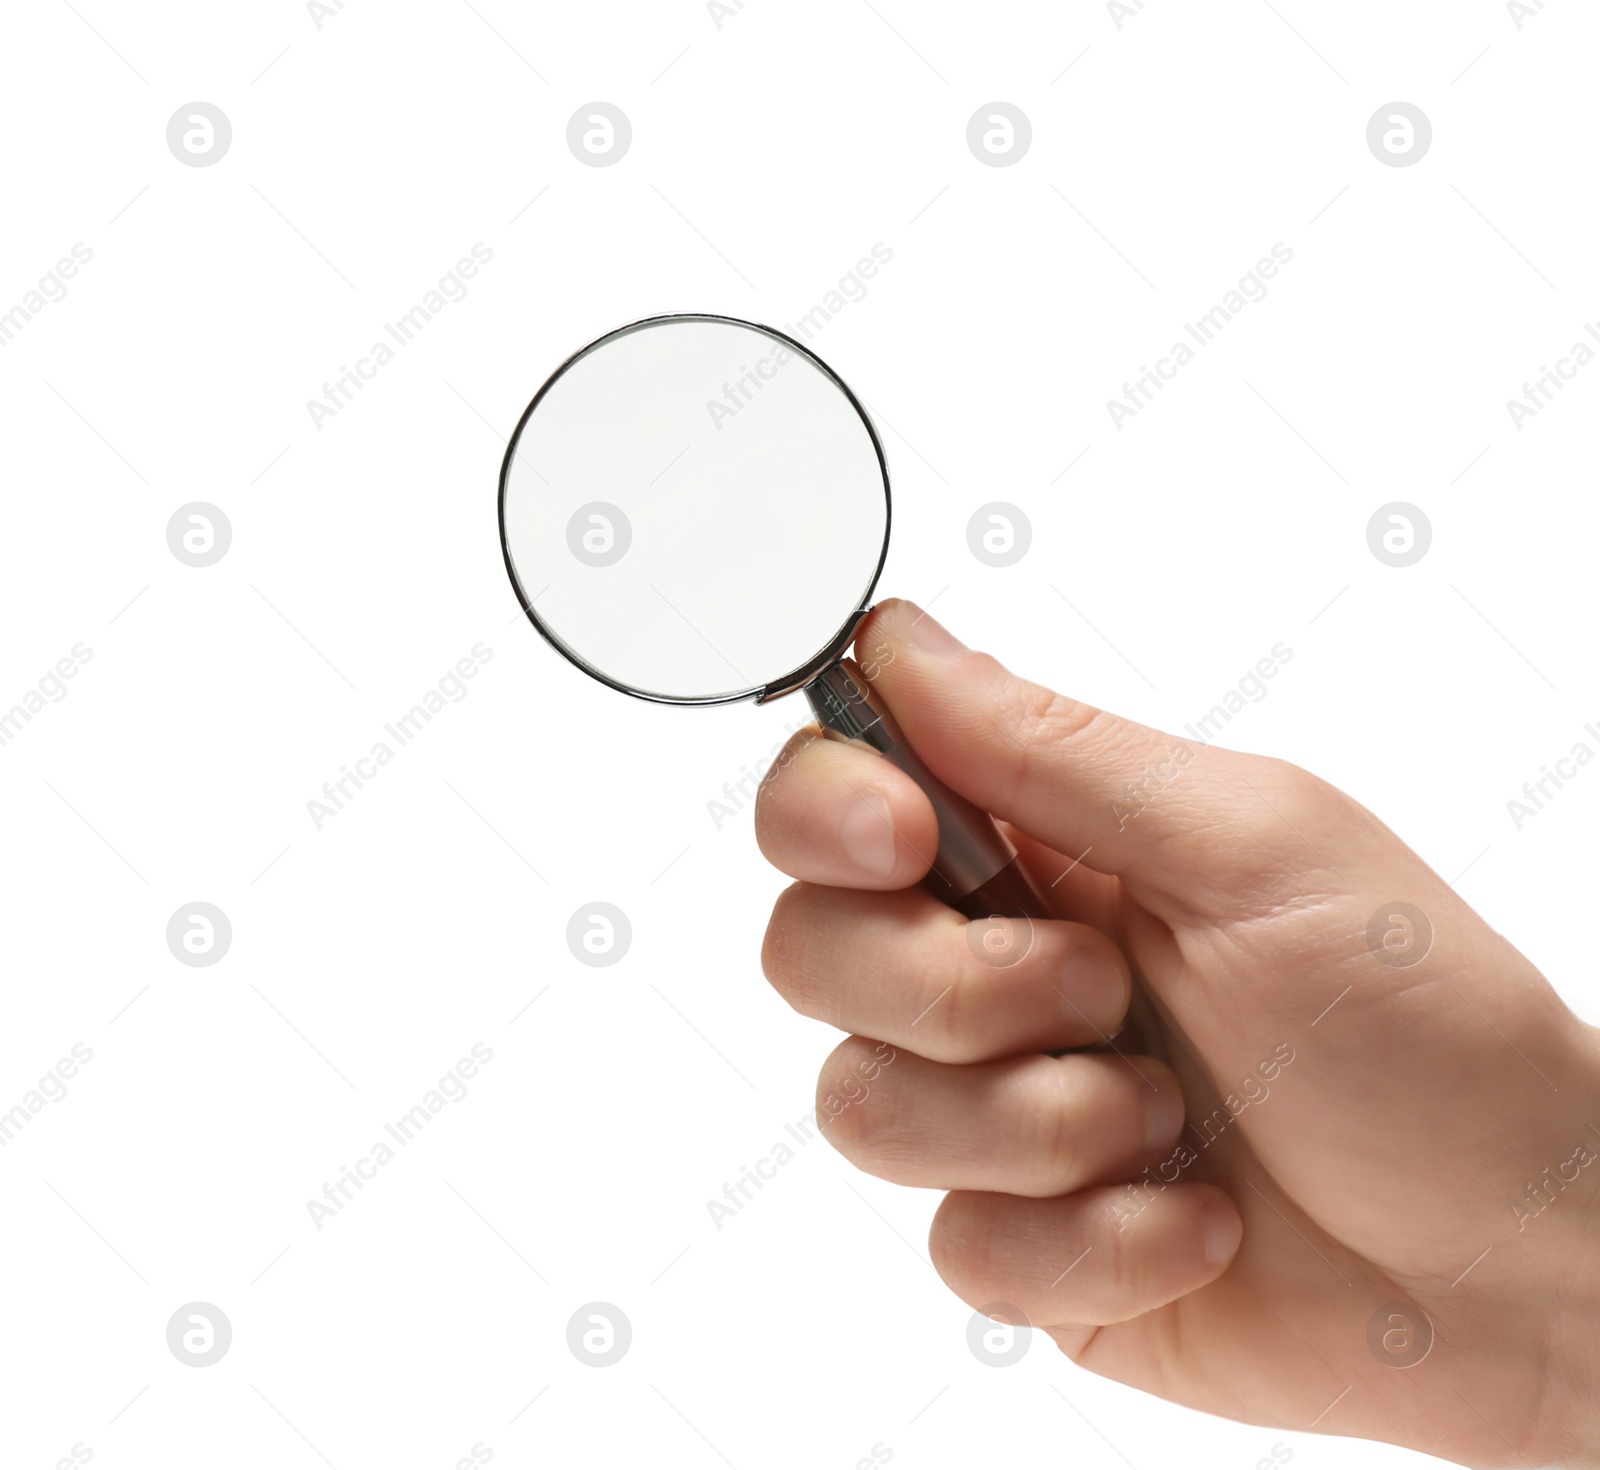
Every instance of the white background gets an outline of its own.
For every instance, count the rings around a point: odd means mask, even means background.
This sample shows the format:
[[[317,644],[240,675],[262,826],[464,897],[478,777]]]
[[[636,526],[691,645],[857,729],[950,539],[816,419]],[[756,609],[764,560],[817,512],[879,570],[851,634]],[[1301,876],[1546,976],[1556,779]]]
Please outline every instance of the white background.
[[[108,1466],[451,1466],[481,1443],[503,1464],[849,1467],[883,1443],[898,1466],[1251,1464],[1283,1440],[1300,1466],[1349,1464],[1347,1441],[1213,1421],[1090,1378],[1040,1338],[1013,1369],[980,1366],[924,1248],[935,1195],[879,1185],[814,1143],[719,1231],[706,1204],[807,1112],[829,1032],[792,1014],[760,978],[758,944],[780,878],[758,859],[747,811],[716,828],[706,805],[805,716],[795,701],[706,712],[650,708],[585,682],[523,623],[500,563],[493,499],[505,435],[550,368],[620,321],[674,309],[792,322],[881,240],[894,259],[812,342],[878,413],[896,489],[896,540],[880,590],[928,602],[963,638],[1078,696],[1170,728],[1198,718],[1279,640],[1295,657],[1226,739],[1304,763],[1369,803],[1593,1018],[1593,829],[1600,775],[1585,774],[1518,831],[1505,803],[1600,718],[1592,638],[1597,363],[1519,432],[1504,404],[1600,316],[1593,196],[1595,14],[1560,0],[1518,29],[1502,4],[1150,3],[1119,29],[1099,4],[917,7],[900,0],[753,0],[719,27],[692,1],[551,7],[352,1],[318,28],[303,6],[41,0],[7,14],[1,310],[82,240],[94,259],[5,346],[0,708],[20,699],[80,640],[94,657],[0,752],[5,938],[0,1110],[81,1042],[95,1057],[0,1153],[0,1440],[6,1466],[50,1466],[80,1442]],[[1153,404],[1118,431],[1104,403],[1281,240],[1295,260]],[[469,1090],[319,1232],[305,1206],[478,1041],[495,1053]],[[351,404],[316,428],[305,405],[480,240],[494,260]],[[481,640],[494,657],[438,718],[319,832],[305,805]],[[993,499],[1020,505],[1034,526],[1029,556],[999,571],[968,553],[967,518]],[[1415,167],[1385,168],[1366,147],[1367,118],[1398,98],[1430,116],[1435,140]],[[1394,499],[1424,508],[1435,542],[1415,567],[1382,566],[1365,543],[1371,512]],[[985,168],[965,146],[967,118],[997,98],[1029,115],[1034,142],[1014,167]],[[600,1299],[628,1314],[634,1346],[614,1368],[582,1366],[565,1345],[572,1311]],[[634,940],[621,964],[587,969],[566,948],[568,917],[596,899],[626,911]],[[166,948],[168,916],[199,899],[227,912],[234,940],[218,965],[186,968]],[[634,142],[614,167],[585,167],[566,147],[568,117],[598,98],[629,115]],[[165,1346],[167,1318],[197,1299],[228,1315],[233,1347],[213,1368],[186,1367]],[[234,530],[226,558],[196,570],[168,552],[167,519],[191,500],[221,506]],[[168,117],[194,99],[226,112],[234,141],[213,167],[183,167],[165,145]],[[1405,1452],[1363,1448],[1364,1465],[1418,1464]]]

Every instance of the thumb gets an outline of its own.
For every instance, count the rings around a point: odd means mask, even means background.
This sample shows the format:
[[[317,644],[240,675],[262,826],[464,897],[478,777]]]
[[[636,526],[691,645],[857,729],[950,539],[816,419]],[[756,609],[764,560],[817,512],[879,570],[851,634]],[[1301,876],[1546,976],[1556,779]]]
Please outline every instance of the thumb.
[[[1215,859],[1218,827],[1237,827],[1242,840],[1263,797],[1264,773],[1281,763],[1240,756],[1124,719],[1014,675],[990,655],[969,650],[927,613],[908,602],[892,600],[879,605],[857,633],[855,657],[923,760],[948,785],[986,810],[1095,870],[1126,876],[1137,864],[1139,882],[1182,898]]]

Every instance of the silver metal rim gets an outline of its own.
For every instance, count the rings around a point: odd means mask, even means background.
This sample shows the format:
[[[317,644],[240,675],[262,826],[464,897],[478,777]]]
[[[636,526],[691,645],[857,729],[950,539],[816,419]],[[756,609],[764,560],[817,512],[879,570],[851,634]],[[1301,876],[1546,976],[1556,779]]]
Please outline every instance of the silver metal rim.
[[[545,381],[521,415],[508,443],[499,478],[497,508],[500,541],[507,574],[522,609],[539,634],[568,661],[599,682],[632,697],[659,704],[710,707],[752,700],[760,704],[800,688],[837,662],[849,646],[860,623],[872,605],[872,598],[887,555],[892,519],[892,504],[886,460],[878,433],[863,405],[843,379],[806,346],[774,328],[735,317],[704,313],[666,313],[640,319],[607,332],[570,356]],[[505,505],[509,474],[524,427],[553,385],[580,360],[616,338],[675,320],[713,322],[748,328],[778,340],[808,360],[841,390],[864,424],[878,461],[884,497],[885,525],[879,557],[858,608],[852,609],[834,637],[798,668],[765,684],[726,694],[706,697],[672,696],[624,685],[588,662],[539,617],[519,580],[510,553],[506,532]]]

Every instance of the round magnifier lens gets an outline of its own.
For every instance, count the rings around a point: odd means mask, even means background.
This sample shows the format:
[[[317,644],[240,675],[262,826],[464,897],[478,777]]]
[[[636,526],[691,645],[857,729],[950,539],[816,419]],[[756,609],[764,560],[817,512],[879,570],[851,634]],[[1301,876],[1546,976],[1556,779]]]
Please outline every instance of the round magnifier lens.
[[[521,601],[541,633],[583,670],[623,691],[658,701],[698,704],[729,702],[779,688],[828,653],[837,656],[873,590],[888,545],[889,491],[881,448],[864,412],[843,382],[802,345],[768,329],[728,318],[686,315],[651,318],[606,335],[570,359],[539,391],[511,439],[501,477],[500,516],[505,560]]]

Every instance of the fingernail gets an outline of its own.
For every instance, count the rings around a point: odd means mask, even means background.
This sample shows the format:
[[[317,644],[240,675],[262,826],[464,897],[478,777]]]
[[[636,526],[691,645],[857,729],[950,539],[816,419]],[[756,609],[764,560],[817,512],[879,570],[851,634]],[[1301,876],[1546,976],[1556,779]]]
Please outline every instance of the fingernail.
[[[1064,1017],[1088,1017],[1095,1026],[1112,1032],[1112,1039],[1124,1026],[1131,995],[1131,981],[1128,971],[1118,958],[1104,951],[1097,945],[1087,946],[1069,956],[1067,977],[1075,995],[1073,1002],[1064,1003]]]
[[[1150,1150],[1164,1146],[1179,1134],[1185,1115],[1185,1105],[1181,1092],[1170,1083],[1156,1091],[1143,1090],[1144,1124],[1143,1149]]]
[[[1233,1258],[1242,1237],[1244,1223],[1232,1203],[1222,1199],[1212,1198],[1203,1207],[1204,1250],[1206,1261],[1214,1266],[1222,1264]]]
[[[897,854],[894,829],[886,799],[879,792],[863,792],[847,809],[840,828],[840,840],[846,855],[865,872],[876,877],[888,877],[894,869]]]
[[[906,639],[919,651],[935,657],[944,657],[968,651],[965,646],[928,613],[918,609],[905,631]],[[915,608],[915,604],[907,603],[908,608]]]

